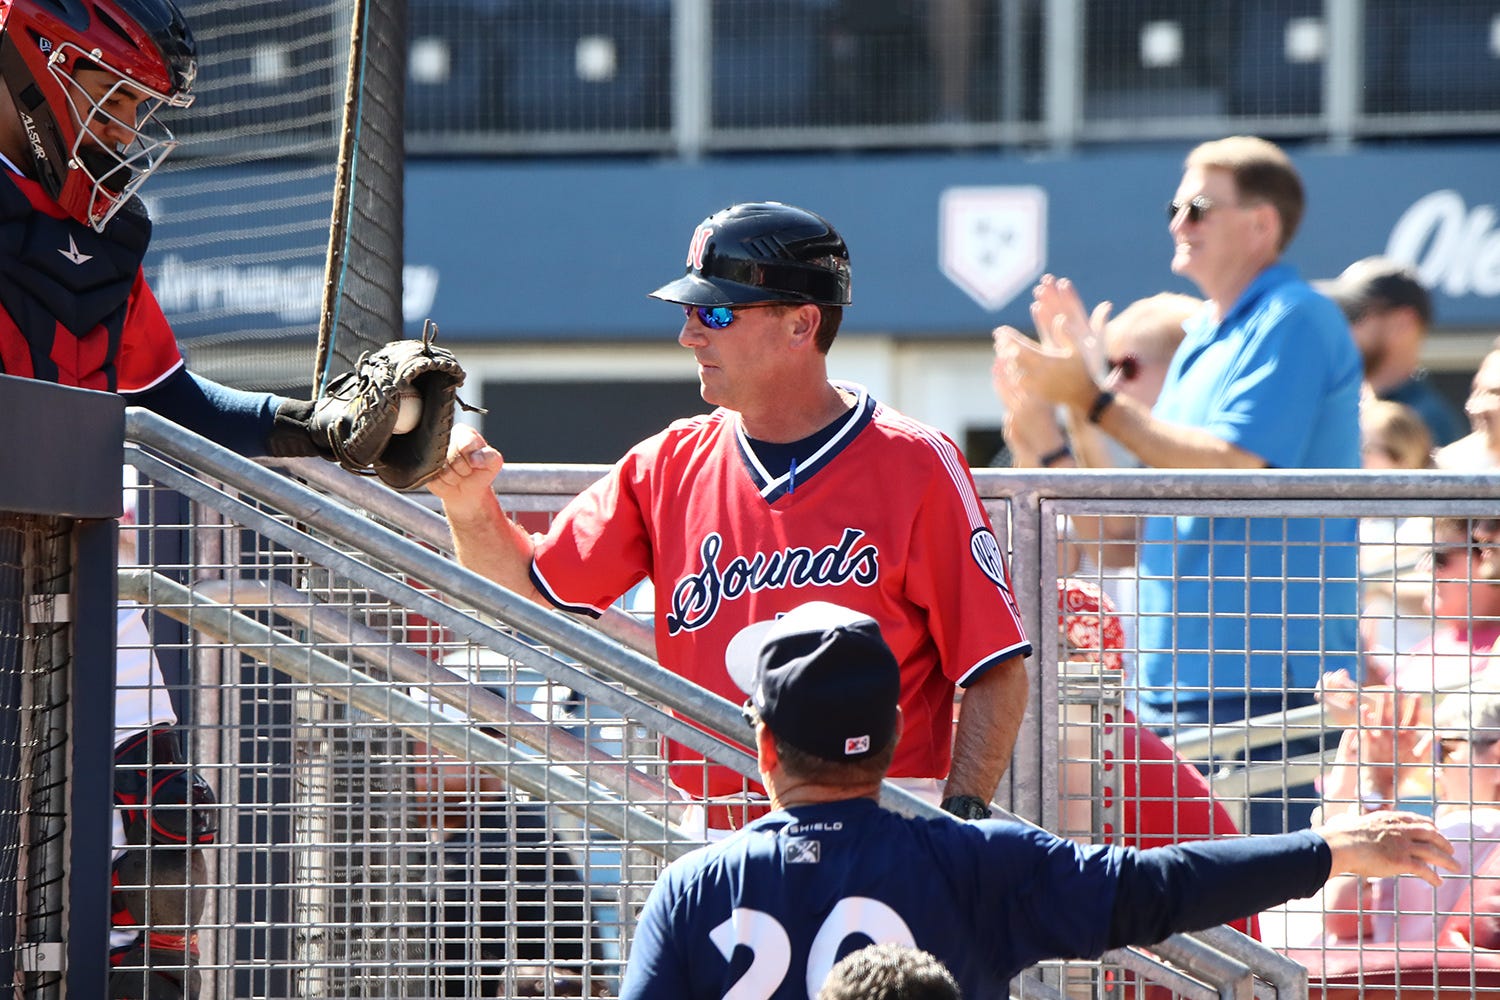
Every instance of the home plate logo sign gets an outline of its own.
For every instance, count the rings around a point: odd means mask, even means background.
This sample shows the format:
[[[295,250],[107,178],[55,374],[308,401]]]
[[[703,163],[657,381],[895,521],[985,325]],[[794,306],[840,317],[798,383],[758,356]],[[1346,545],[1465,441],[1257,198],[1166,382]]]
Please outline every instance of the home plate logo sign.
[[[942,273],[984,308],[994,311],[1004,307],[1041,274],[1046,262],[1046,220],[1047,198],[1045,190],[1034,186],[1006,187],[957,187],[944,190],[939,202],[939,263]]]

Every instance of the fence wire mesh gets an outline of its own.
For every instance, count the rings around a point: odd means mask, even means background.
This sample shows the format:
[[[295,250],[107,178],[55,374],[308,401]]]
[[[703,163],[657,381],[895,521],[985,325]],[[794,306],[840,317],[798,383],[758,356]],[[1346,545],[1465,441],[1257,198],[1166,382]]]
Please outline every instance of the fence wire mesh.
[[[0,875],[4,888],[0,897],[8,902],[0,913],[0,922],[15,923],[18,980],[32,997],[61,996],[62,964],[49,951],[64,939],[68,867],[65,863],[70,813],[68,798],[68,712],[73,674],[67,596],[72,569],[70,523],[61,518],[0,515],[0,637],[6,662],[0,672],[0,700],[4,715],[2,731],[16,741],[0,745],[7,777],[0,807]]]
[[[1270,0],[1208,4],[1176,0],[725,0],[412,0],[410,138],[422,152],[670,149],[685,142],[702,148],[870,146],[985,143],[1024,144],[1059,135],[1136,140],[1146,134],[1179,137],[1242,132],[1250,120],[1289,136],[1334,131],[1437,130],[1479,126],[1500,111],[1495,74],[1497,13],[1490,5],[1459,0],[1417,5],[1401,0]]]
[[[154,639],[123,649],[180,661],[186,682],[175,686],[192,761],[217,792],[219,841],[205,848],[208,897],[197,929],[203,987],[242,996],[564,996],[613,994],[634,915],[661,866],[665,846],[643,837],[623,842],[596,819],[603,794],[662,815],[667,805],[659,740],[652,730],[536,669],[536,661],[555,662],[555,651],[515,635],[516,645],[535,654],[514,656],[468,641],[300,553],[293,552],[213,510],[173,499],[183,513],[169,516],[149,485],[137,534],[140,551],[184,553],[178,558],[151,558],[155,573],[125,576],[121,592],[138,594],[157,620]],[[353,553],[394,579],[416,584],[408,571]],[[467,750],[462,759],[440,748],[456,745]],[[222,608],[237,616],[223,621],[211,615]]]
[[[1358,880],[1337,876],[1317,895],[1263,912],[1246,930],[1311,969],[1314,988],[1344,987],[1362,996],[1387,995],[1404,988],[1457,997],[1493,990],[1498,982],[1491,925],[1500,900],[1500,813],[1497,809],[1500,682],[1493,656],[1500,599],[1495,501],[1452,500],[1463,492],[1434,488],[1427,503],[1254,499],[1255,518],[1244,517],[1248,501],[1062,501],[1041,504],[1042,561],[1057,582],[1057,630],[1042,611],[1042,657],[1057,660],[1064,683],[1056,792],[1058,828],[1142,846],[1295,829],[1373,810],[1400,809],[1430,815],[1453,844],[1461,867],[1436,889],[1415,878]],[[1175,572],[1153,571],[1151,557],[1120,559],[1144,550],[1153,540],[1170,546]],[[1099,689],[1089,696],[1071,679],[1081,674]]]
[[[628,952],[635,912],[674,846],[638,818],[685,819],[665,784],[660,721],[640,692],[509,626],[497,640],[478,630],[498,620],[443,591],[449,582],[382,559],[347,532],[296,522],[248,496],[217,488],[181,501],[171,465],[146,459],[138,548],[153,571],[122,574],[122,592],[151,610],[155,649],[189,735],[190,757],[217,791],[220,839],[205,848],[204,904],[197,928],[203,986],[236,995],[359,996],[612,995]],[[1261,914],[1246,930],[1313,969],[1318,987],[1347,983],[1372,996],[1391,983],[1427,981],[1464,996],[1494,977],[1487,934],[1498,807],[1480,793],[1497,787],[1484,729],[1467,742],[1454,733],[1451,703],[1478,714],[1488,696],[1488,650],[1439,645],[1442,634],[1486,635],[1500,589],[1482,568],[1500,554],[1488,515],[1496,501],[1449,499],[1443,483],[1401,500],[1284,498],[1250,478],[1226,499],[1222,489],[1129,500],[1141,481],[1107,477],[1048,501],[1027,490],[1032,479],[976,476],[1009,546],[1037,641],[1037,697],[1003,797],[1021,816],[1083,840],[1150,846],[1258,829],[1254,809],[1268,807],[1274,830],[1306,826],[1306,814],[1393,805],[1433,812],[1471,862],[1472,876],[1418,903],[1409,886],[1362,886]],[[1293,671],[1296,618],[1313,623],[1315,670],[1263,688],[1281,701],[1268,713],[1237,695],[1253,719],[1200,725],[1189,711],[1195,696],[1229,693],[1208,683],[1167,685],[1166,716],[1153,728],[1140,723],[1144,656],[1187,662],[1206,641],[1149,639],[1150,585],[1208,583],[1214,618],[1236,623],[1250,653]],[[1237,576],[1217,553],[1205,579],[1116,570],[1088,519],[1105,514],[1149,539],[1152,518],[1171,522],[1170,545],[1185,548],[1194,517],[1211,521],[1205,544],[1280,551],[1270,571],[1254,551]],[[1185,996],[1220,995],[1188,943],[1159,950],[1192,976],[1119,952],[1104,964],[1059,963],[1020,988],[1027,996],[1169,989]],[[540,527],[571,493],[552,484],[508,493],[505,503]],[[1326,636],[1354,631],[1363,687],[1344,690],[1320,671],[1348,650]],[[432,544],[428,532],[373,502],[359,510],[368,533],[392,526]],[[1253,587],[1268,582],[1300,602],[1301,584],[1324,596],[1315,608],[1265,608]],[[1248,498],[1275,532],[1260,536],[1243,513]],[[1393,779],[1380,804],[1369,796],[1380,773]],[[1373,636],[1405,636],[1383,659]],[[1358,516],[1364,536],[1340,535],[1338,525]],[[1297,548],[1317,555],[1311,570],[1286,555]],[[1238,946],[1210,935],[1218,962]],[[393,598],[403,587],[440,605]],[[1229,602],[1234,588],[1255,598],[1236,610]],[[1346,611],[1326,594],[1358,593]],[[1396,768],[1395,745],[1412,751]],[[1426,936],[1402,923],[1425,920]]]

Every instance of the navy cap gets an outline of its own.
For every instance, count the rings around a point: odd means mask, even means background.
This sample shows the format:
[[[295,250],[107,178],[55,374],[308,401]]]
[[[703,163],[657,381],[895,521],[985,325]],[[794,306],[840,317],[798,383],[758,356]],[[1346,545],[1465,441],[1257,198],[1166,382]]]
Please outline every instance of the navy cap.
[[[1379,256],[1363,258],[1349,265],[1338,278],[1312,283],[1317,290],[1335,301],[1352,324],[1371,311],[1405,307],[1412,308],[1424,325],[1431,323],[1432,307],[1430,294],[1410,267],[1396,260]]]
[[[897,738],[901,669],[874,620],[867,615],[827,602],[808,602],[781,617],[743,630],[726,653],[727,660],[754,656],[751,704],[779,741],[830,762],[862,760],[889,748]],[[731,675],[740,671],[730,662]]]

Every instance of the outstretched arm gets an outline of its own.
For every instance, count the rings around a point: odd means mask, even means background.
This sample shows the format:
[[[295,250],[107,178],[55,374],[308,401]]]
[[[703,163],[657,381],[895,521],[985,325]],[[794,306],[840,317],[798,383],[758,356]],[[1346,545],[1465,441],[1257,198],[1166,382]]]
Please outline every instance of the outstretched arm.
[[[1107,947],[1153,943],[1174,934],[1222,924],[1316,892],[1332,874],[1342,872],[1365,877],[1417,876],[1434,885],[1441,883],[1440,871],[1458,872],[1452,846],[1427,817],[1401,812],[1380,812],[1361,816],[1343,815],[1315,829],[1286,834],[1202,841],[1137,852],[1126,856],[1118,882]]]
[[[503,466],[503,458],[475,429],[462,424],[453,429],[448,452],[448,463],[438,477],[427,484],[429,490],[443,502],[459,564],[490,579],[509,590],[544,606],[549,605],[531,582],[530,567],[535,544],[532,535],[506,515],[493,490],[493,480]]]
[[[314,443],[305,433],[294,435],[295,449],[277,450],[282,437],[275,433],[278,408],[296,403],[264,392],[249,392],[228,387],[179,367],[173,373],[143,392],[123,394],[127,404],[141,406],[247,457],[267,455],[315,455]]]

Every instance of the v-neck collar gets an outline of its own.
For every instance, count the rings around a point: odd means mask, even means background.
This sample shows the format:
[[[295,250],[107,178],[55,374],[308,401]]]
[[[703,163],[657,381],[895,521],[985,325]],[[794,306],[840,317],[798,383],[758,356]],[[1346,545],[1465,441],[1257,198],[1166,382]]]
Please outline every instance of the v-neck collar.
[[[766,503],[773,503],[785,495],[794,495],[797,488],[805,485],[833,460],[858,434],[873,416],[877,403],[862,385],[834,381],[834,386],[855,395],[855,404],[843,418],[837,432],[804,462],[796,463],[788,472],[774,476],[764,467],[754,452],[739,415],[735,419],[735,441],[746,472]]]

